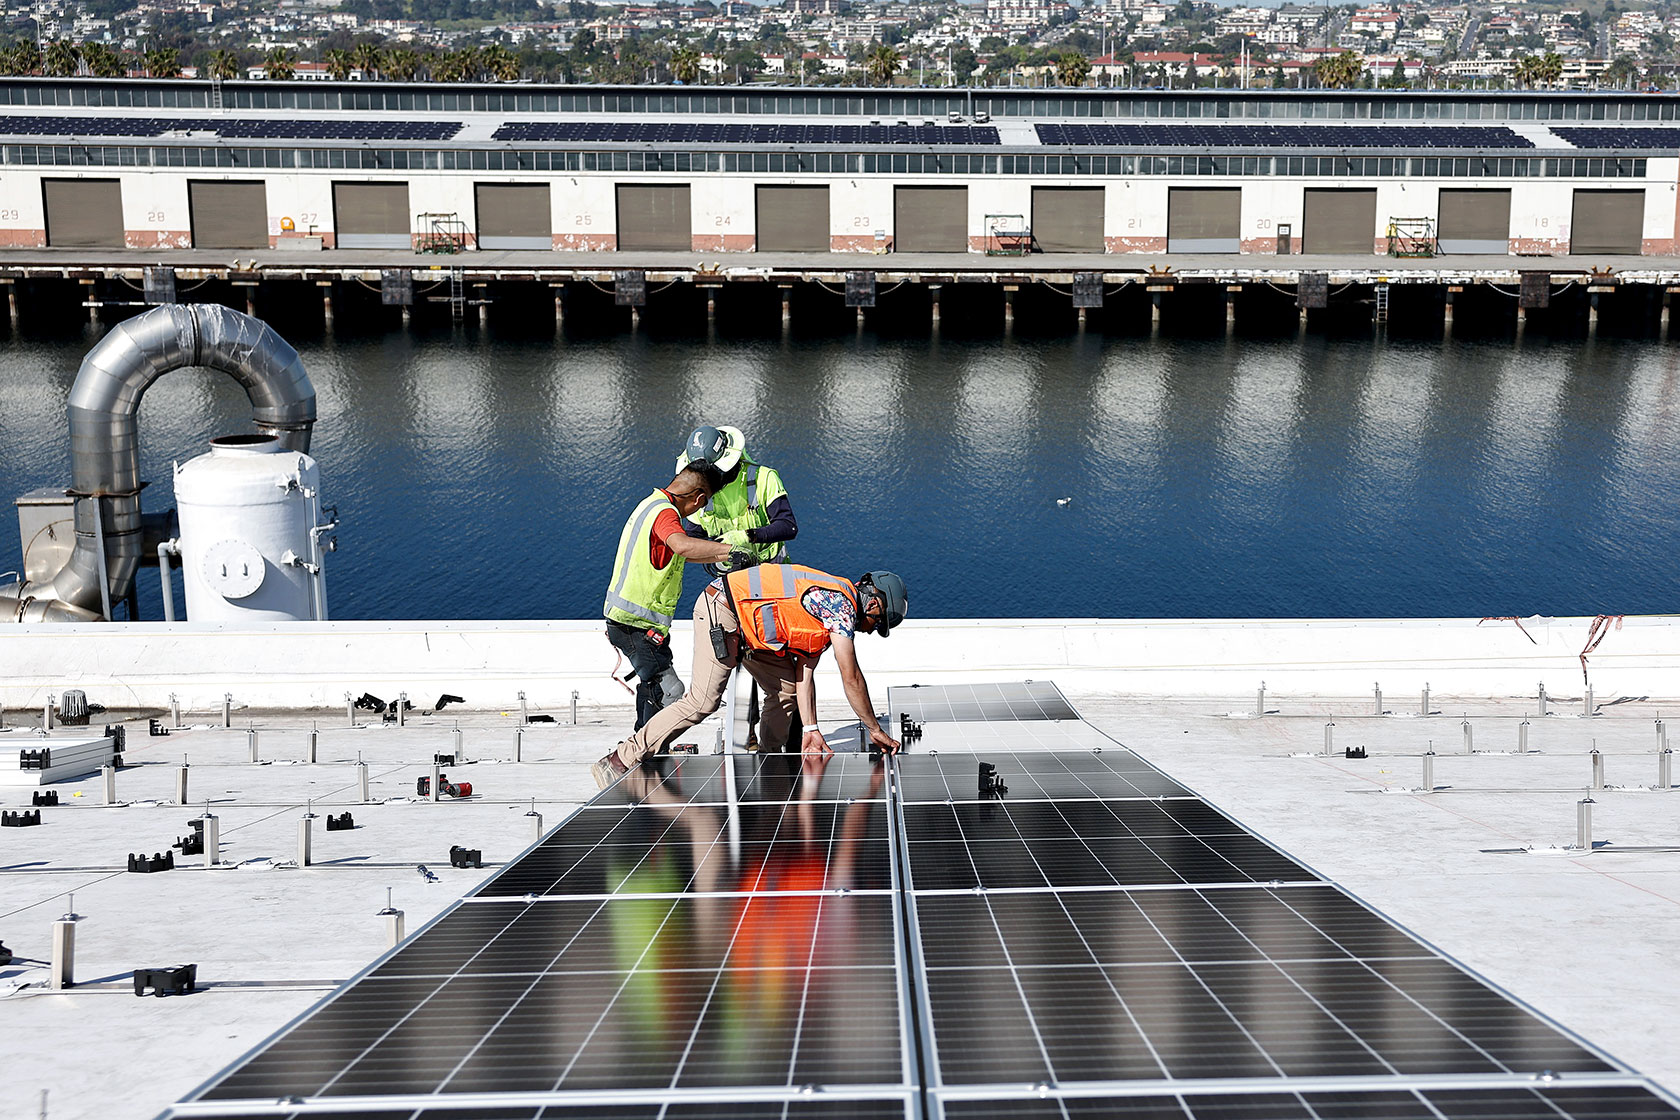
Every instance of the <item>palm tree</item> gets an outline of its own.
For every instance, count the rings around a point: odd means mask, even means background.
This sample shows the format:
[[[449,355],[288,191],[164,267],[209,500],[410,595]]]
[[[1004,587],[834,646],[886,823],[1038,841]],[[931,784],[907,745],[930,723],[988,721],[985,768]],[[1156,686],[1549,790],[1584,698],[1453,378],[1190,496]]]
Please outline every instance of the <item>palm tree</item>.
[[[212,78],[222,80],[230,80],[237,76],[239,70],[238,57],[234,52],[226,49],[218,49],[212,56],[208,69]]]
[[[449,63],[451,74],[450,80],[461,82],[470,82],[477,79],[480,67],[479,53],[474,47],[468,46],[452,52],[445,56]]]
[[[420,57],[411,49],[397,49],[388,53],[384,61],[383,70],[385,76],[396,81],[411,81],[416,77],[420,69]]]
[[[1322,85],[1331,88],[1350,88],[1357,82],[1364,71],[1364,65],[1359,55],[1351,50],[1345,50],[1334,57],[1318,59],[1314,66],[1315,73]]]
[[[349,58],[353,68],[361,70],[365,78],[370,78],[384,69],[384,56],[377,46],[370,42],[363,41],[357,44],[349,53]]]
[[[37,44],[32,40],[24,40],[14,45],[8,53],[8,61],[12,73],[23,75],[32,74],[40,70],[43,61],[41,52]]]
[[[518,58],[505,47],[499,44],[490,44],[479,53],[478,62],[493,81],[517,81],[520,77],[521,69]]]
[[[1564,60],[1557,52],[1548,52],[1538,60],[1537,75],[1539,80],[1550,86],[1556,86],[1562,81],[1564,69]]]
[[[865,55],[865,68],[869,81],[877,85],[889,85],[902,63],[902,56],[894,47],[877,42],[870,47]]]
[[[143,57],[144,67],[149,76],[156,78],[176,78],[181,76],[181,67],[177,49],[160,47],[146,51]]]
[[[81,46],[82,59],[92,76],[105,79],[123,77],[127,71],[127,67],[122,57],[114,48],[102,43],[88,43]]]
[[[66,40],[58,40],[50,44],[45,54],[45,73],[52,76],[71,76],[77,72],[81,54],[78,45]]]
[[[673,78],[678,82],[685,84],[693,84],[698,80],[702,59],[700,52],[691,46],[685,43],[672,51],[669,64]]]
[[[352,68],[350,52],[342,49],[328,49],[323,52],[321,60],[327,70],[329,77],[334,80],[342,81],[347,79]]]
[[[296,56],[285,47],[276,46],[264,58],[264,77],[270,80],[291,80],[296,74]]]
[[[1064,86],[1075,87],[1083,86],[1088,79],[1092,68],[1090,61],[1082,54],[1075,51],[1067,51],[1057,58],[1054,64],[1058,82]]]

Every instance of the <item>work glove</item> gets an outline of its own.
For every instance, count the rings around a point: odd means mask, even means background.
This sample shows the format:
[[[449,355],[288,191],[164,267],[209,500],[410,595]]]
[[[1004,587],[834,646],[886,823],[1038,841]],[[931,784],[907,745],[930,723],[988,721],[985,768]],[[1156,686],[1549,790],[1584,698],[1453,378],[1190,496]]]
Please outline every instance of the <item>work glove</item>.
[[[734,548],[746,548],[751,543],[747,529],[738,529],[724,532],[719,539],[723,543]]]
[[[735,571],[755,566],[760,562],[758,557],[755,553],[741,549],[732,549],[728,561],[728,570]]]

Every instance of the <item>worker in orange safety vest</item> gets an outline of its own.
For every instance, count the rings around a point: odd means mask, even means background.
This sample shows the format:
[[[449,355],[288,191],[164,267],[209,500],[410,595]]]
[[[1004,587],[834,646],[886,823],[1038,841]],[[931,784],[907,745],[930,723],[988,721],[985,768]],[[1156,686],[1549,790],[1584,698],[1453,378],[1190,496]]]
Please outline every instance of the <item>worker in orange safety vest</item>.
[[[894,752],[900,745],[879,724],[854,650],[855,632],[887,634],[904,620],[908,609],[907,587],[899,575],[883,570],[867,572],[856,583],[803,565],[779,564],[745,568],[714,580],[697,599],[694,611],[694,659],[689,688],[682,698],[663,709],[591,768],[598,785],[604,789],[647,756],[666,750],[675,737],[718,710],[732,669],[742,664],[766,692],[758,738],[762,744],[783,741],[796,711],[805,725],[800,748],[808,754],[830,751],[817,725],[814,670],[823,653],[832,647],[848,701],[875,747]]]

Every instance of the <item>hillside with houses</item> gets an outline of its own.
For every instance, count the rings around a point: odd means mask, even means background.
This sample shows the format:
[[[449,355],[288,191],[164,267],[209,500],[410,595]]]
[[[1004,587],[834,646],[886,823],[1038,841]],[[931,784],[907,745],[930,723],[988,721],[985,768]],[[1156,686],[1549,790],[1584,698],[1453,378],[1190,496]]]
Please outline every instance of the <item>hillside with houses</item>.
[[[1058,0],[984,0],[984,4],[887,0],[788,0],[758,5],[739,0],[614,4],[582,0],[119,0],[37,0],[5,9],[0,69],[10,74],[177,77],[262,80],[457,81],[833,85],[1304,88],[1318,87],[1481,88],[1669,88],[1674,87],[1680,4],[1622,7],[1612,0],[1592,6],[1404,2],[1385,6],[1291,4],[1229,7],[1198,0],[1102,0],[1073,7]]]

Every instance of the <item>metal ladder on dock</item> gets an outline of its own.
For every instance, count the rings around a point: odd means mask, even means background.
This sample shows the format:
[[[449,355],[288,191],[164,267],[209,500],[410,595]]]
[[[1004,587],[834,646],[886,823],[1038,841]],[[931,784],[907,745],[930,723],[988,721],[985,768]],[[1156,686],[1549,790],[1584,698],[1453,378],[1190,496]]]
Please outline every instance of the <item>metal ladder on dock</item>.
[[[1389,317],[1389,301],[1390,289],[1388,283],[1378,283],[1375,288],[1375,306],[1374,321],[1378,324],[1387,324]]]
[[[464,271],[459,268],[452,268],[449,273],[450,287],[450,304],[452,320],[457,322],[464,319],[465,296],[464,287]]]

